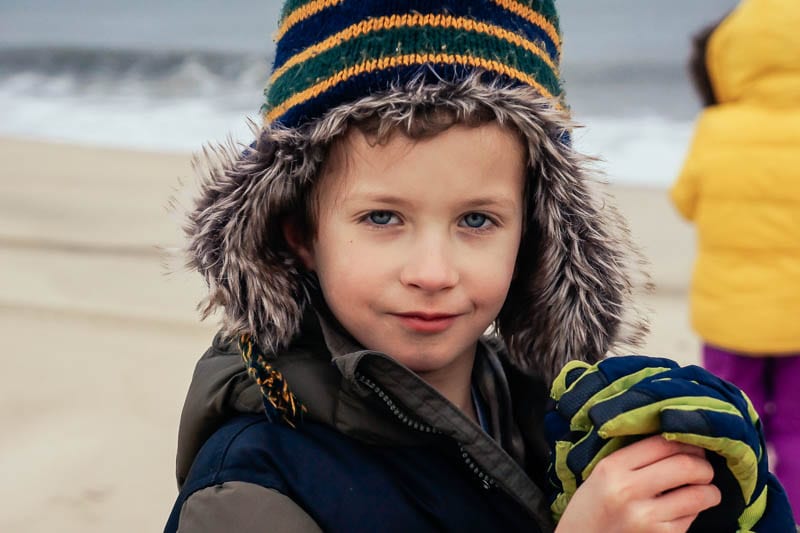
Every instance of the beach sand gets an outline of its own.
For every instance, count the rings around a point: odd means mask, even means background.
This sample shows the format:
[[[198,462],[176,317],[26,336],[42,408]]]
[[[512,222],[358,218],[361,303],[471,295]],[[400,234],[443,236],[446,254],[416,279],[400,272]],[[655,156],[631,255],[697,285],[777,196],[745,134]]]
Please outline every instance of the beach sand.
[[[0,304],[0,335],[5,346],[0,384],[0,468],[6,481],[0,487],[0,531],[136,532],[161,530],[176,496],[174,458],[179,411],[197,358],[205,351],[216,329],[214,322],[200,323],[195,307],[205,289],[199,275],[180,271],[167,275],[163,249],[180,246],[179,220],[169,215],[166,204],[180,182],[194,181],[189,155],[157,154],[0,139]],[[684,363],[697,362],[698,342],[688,326],[686,294],[694,247],[692,230],[674,214],[663,189],[611,187],[623,213],[629,217],[634,236],[650,258],[657,290],[642,302],[652,310],[653,331],[642,353],[670,356]]]

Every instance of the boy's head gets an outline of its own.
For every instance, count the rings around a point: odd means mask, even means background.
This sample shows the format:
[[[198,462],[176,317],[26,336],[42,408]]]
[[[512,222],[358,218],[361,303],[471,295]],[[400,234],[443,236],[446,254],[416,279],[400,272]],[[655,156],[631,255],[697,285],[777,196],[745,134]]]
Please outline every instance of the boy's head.
[[[337,320],[362,346],[387,353],[433,382],[457,371],[471,368],[476,341],[495,320],[504,305],[513,276],[522,235],[527,158],[526,149],[518,133],[493,121],[474,126],[457,124],[441,132],[416,139],[397,130],[381,142],[362,129],[352,128],[335,143],[306,204],[313,208],[312,223],[300,227],[290,218],[283,223],[288,243],[307,270],[316,274],[324,301]]]
[[[414,338],[407,357],[441,350],[443,364],[459,362],[485,328],[494,322],[517,364],[552,376],[567,359],[597,360],[618,341],[631,341],[644,327],[636,322],[631,338],[622,333],[624,305],[631,288],[626,255],[628,247],[621,221],[596,197],[580,156],[572,148],[558,69],[561,42],[552,1],[479,0],[434,3],[365,1],[306,2],[288,1],[280,27],[274,73],[266,94],[265,123],[253,148],[214,168],[188,224],[190,263],[204,274],[211,288],[205,311],[223,307],[225,329],[232,334],[251,334],[267,352],[288,345],[299,332],[303,311],[319,289],[336,317],[355,338],[370,348],[398,353],[401,337]]]

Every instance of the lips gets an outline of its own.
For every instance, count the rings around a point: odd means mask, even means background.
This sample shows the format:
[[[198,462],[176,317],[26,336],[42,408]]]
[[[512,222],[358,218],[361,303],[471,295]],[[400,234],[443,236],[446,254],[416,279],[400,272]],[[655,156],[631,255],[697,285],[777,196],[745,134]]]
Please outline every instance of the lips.
[[[393,314],[408,329],[418,333],[426,333],[430,334],[443,332],[450,327],[459,315],[454,314],[415,312],[405,313]]]

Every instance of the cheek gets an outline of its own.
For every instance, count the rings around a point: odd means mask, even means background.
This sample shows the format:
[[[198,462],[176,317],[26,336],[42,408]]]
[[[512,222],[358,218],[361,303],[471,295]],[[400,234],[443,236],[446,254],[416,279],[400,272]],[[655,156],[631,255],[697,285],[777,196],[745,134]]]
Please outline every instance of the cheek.
[[[483,293],[486,299],[492,302],[494,307],[500,308],[507,297],[514,273],[514,263],[512,261],[504,264],[498,264],[496,268],[489,272],[484,276],[484,288]]]
[[[470,277],[473,295],[488,306],[499,310],[506,298],[510,284],[514,275],[519,243],[514,239],[510,239],[501,246],[494,247],[490,250],[485,250],[481,258],[474,259]]]
[[[382,254],[377,254],[366,244],[364,239],[358,239],[346,232],[327,231],[319,233],[314,252],[317,274],[323,287],[327,299],[353,299],[367,291],[374,290],[375,284],[379,282],[380,274],[383,270],[382,266],[386,259]]]

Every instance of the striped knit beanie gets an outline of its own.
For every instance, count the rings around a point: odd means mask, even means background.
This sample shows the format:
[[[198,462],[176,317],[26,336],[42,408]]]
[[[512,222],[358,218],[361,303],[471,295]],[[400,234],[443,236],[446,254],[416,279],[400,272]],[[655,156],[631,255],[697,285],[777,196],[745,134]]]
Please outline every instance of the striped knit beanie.
[[[435,2],[428,0],[288,0],[284,6],[276,38],[276,54],[263,108],[264,123],[294,128],[320,117],[329,109],[420,77],[432,83],[443,80],[457,82],[478,71],[489,80],[499,79],[508,84],[523,84],[533,87],[540,95],[553,100],[554,107],[563,107],[563,95],[558,66],[562,44],[554,0],[455,0]]]

